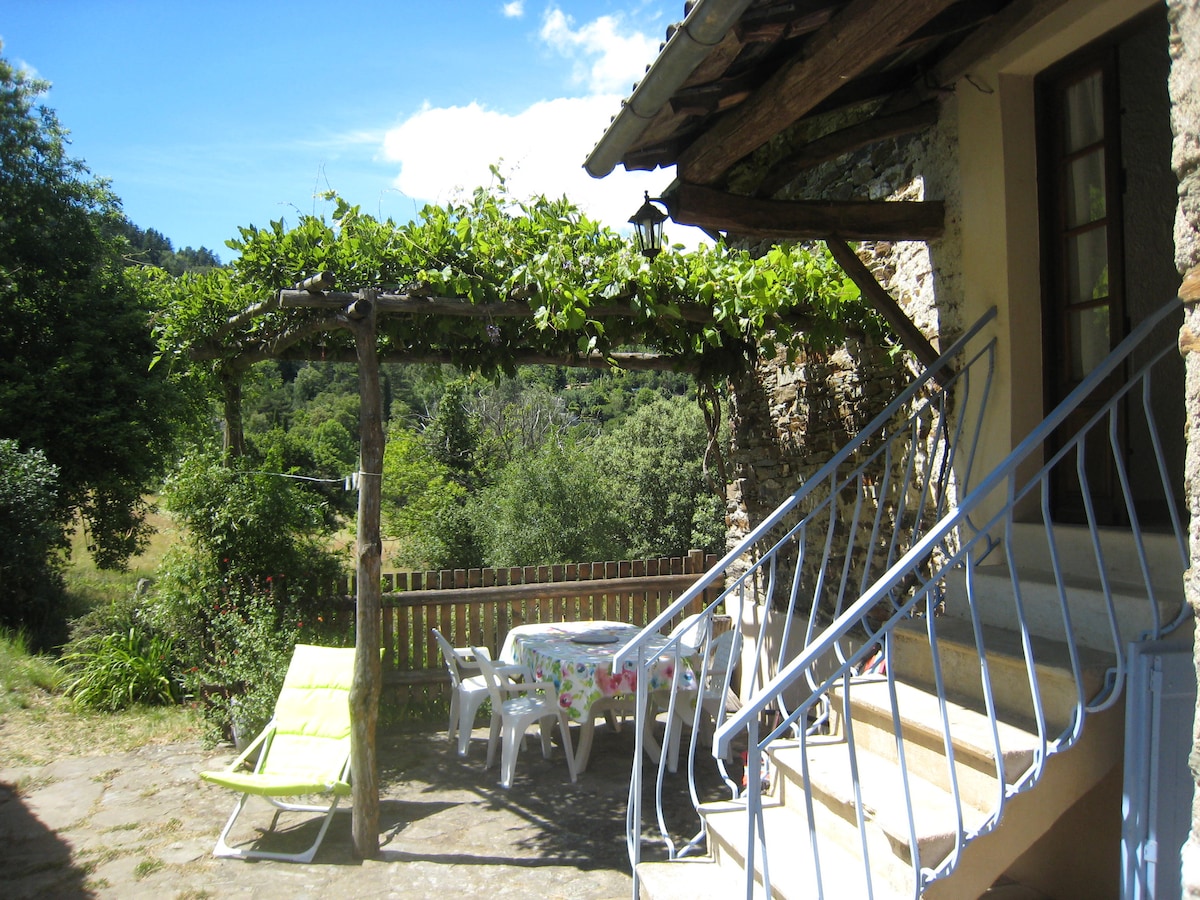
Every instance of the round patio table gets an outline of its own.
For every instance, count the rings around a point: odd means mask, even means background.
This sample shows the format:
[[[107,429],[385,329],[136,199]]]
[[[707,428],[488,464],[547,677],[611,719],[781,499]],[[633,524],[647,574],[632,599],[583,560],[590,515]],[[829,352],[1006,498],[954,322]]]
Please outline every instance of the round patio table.
[[[591,746],[596,715],[628,714],[636,712],[637,664],[635,660],[626,661],[618,671],[613,670],[613,654],[643,630],[638,626],[608,620],[519,625],[508,633],[501,654],[502,659],[525,666],[530,669],[535,680],[553,682],[558,693],[560,705],[569,719],[582,725],[576,753],[576,770],[585,771]],[[649,691],[670,687],[675,668],[674,653],[664,653],[658,657],[650,671]],[[657,761],[661,749],[648,728],[651,720],[649,716],[643,738],[647,753]],[[654,653],[666,647],[668,639],[664,634],[649,641],[649,652]]]

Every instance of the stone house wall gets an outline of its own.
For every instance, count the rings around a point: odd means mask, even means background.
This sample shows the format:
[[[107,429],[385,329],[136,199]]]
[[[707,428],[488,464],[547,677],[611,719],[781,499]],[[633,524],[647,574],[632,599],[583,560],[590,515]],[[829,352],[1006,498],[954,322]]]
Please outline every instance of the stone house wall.
[[[1187,274],[1181,294],[1185,304],[1185,315],[1180,334],[1180,348],[1185,358],[1185,426],[1187,445],[1185,468],[1185,490],[1190,518],[1190,568],[1185,576],[1185,595],[1194,615],[1200,611],[1200,437],[1200,352],[1200,277],[1200,189],[1200,99],[1194,87],[1200,83],[1200,12],[1194,2],[1171,0],[1167,3],[1170,26],[1172,127],[1174,134],[1172,164],[1180,183],[1175,228],[1176,265],[1179,271]],[[1183,888],[1185,897],[1200,899],[1200,791],[1195,791],[1193,800],[1192,829],[1183,851]],[[1200,737],[1194,739],[1189,761],[1195,784],[1200,785]],[[1200,673],[1200,655],[1195,662]]]
[[[886,348],[852,338],[830,352],[810,351],[791,367],[779,359],[762,362],[733,386],[730,417],[732,434],[727,542],[731,548],[794,492],[896,397],[921,369],[910,354],[891,355]],[[935,346],[947,346],[962,331],[958,317],[960,276],[955,133],[951,123],[910,139],[894,139],[815,168],[788,187],[781,196],[839,199],[924,199],[926,195],[945,200],[947,228],[943,238],[933,242],[863,242],[857,249],[862,260]],[[795,137],[805,140],[845,124],[839,120],[820,122]],[[780,139],[756,163],[770,166],[774,156],[787,152],[787,141]],[[790,578],[777,578],[776,603]],[[853,498],[842,500],[844,514]],[[894,467],[906,461],[897,456]]]

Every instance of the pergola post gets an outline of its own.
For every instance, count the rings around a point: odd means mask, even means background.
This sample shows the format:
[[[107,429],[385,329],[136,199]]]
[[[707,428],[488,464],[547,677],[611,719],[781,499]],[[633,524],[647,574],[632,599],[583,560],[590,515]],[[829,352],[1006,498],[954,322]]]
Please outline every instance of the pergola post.
[[[350,695],[352,727],[351,747],[353,820],[352,829],[355,855],[364,859],[379,855],[379,797],[376,732],[382,675],[380,654],[381,566],[381,489],[384,443],[382,400],[376,342],[376,316],[375,291],[365,291],[345,310],[346,323],[355,337],[358,360],[360,403],[360,461],[356,551],[357,571],[355,666]]]

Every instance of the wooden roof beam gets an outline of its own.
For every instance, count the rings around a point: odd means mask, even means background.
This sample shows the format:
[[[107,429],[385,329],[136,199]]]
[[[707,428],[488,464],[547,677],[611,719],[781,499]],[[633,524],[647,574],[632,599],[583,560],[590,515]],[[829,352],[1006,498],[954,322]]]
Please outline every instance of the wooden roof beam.
[[[680,184],[669,198],[670,217],[678,223],[751,236],[782,240],[822,240],[829,236],[849,240],[931,240],[941,236],[944,229],[944,207],[940,201],[779,201],[742,196],[690,184]]]
[[[901,341],[917,358],[928,369],[940,358],[938,352],[890,294],[882,287],[848,244],[835,238],[828,238],[826,243],[833,257],[859,288],[863,295],[897,333]],[[948,366],[935,373],[934,378],[943,388],[954,377],[954,371]]]
[[[720,181],[732,165],[762,145],[776,133],[799,119],[849,80],[887,56],[909,36],[951,5],[955,0],[892,0],[886,4],[867,0],[853,0],[826,25],[809,39],[803,54],[783,66],[745,102],[727,114],[681,154],[678,165],[679,178],[694,184],[710,185]]]

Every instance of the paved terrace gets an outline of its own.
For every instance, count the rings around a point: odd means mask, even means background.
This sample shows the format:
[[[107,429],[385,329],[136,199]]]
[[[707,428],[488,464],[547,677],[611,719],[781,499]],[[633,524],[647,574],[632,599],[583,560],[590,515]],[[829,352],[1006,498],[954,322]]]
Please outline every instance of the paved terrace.
[[[362,862],[353,858],[350,815],[338,814],[313,864],[213,859],[210,850],[236,799],[233,793],[199,780],[198,771],[226,766],[235,755],[229,745],[206,749],[198,742],[147,746],[123,755],[64,758],[42,767],[0,769],[0,894],[7,898],[79,897],[160,898],[286,897],[441,898],[459,896],[569,898],[573,900],[628,900],[633,890],[624,836],[628,786],[633,749],[632,728],[616,733],[599,724],[588,770],[572,786],[560,750],[544,761],[535,735],[530,735],[510,791],[498,787],[499,765],[485,771],[486,729],[476,729],[468,759],[460,760],[434,724],[381,733],[379,737],[381,858]],[[286,814],[279,827],[296,829],[260,842],[259,848],[291,850],[311,843],[314,827]],[[270,824],[271,808],[253,798],[231,840],[251,839]],[[666,778],[680,798],[671,815],[692,833],[695,827],[683,773]],[[663,858],[659,844],[646,844],[643,858]]]

